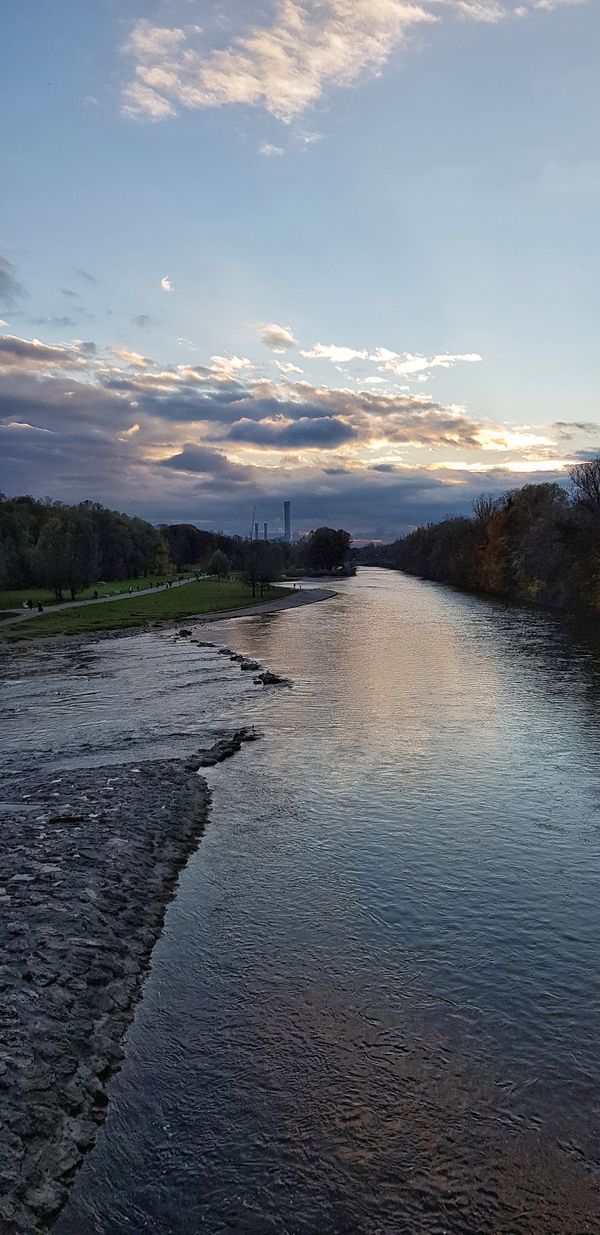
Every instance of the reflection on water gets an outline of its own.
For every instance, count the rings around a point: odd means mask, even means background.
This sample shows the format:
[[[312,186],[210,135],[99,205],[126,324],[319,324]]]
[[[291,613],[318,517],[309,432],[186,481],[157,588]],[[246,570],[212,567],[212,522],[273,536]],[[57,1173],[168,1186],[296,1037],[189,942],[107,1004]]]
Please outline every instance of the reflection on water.
[[[124,758],[187,752],[214,724],[258,723],[265,738],[210,775],[215,797],[211,826],[180,882],[129,1039],[125,1066],[112,1085],[110,1116],[55,1229],[62,1235],[293,1233],[304,1235],[578,1234],[599,1229],[600,1128],[599,829],[600,666],[593,645],[575,641],[552,616],[492,605],[395,574],[365,569],[329,602],[286,613],[220,623],[208,634],[293,677],[293,690],[259,691],[237,667],[213,652],[157,634],[110,641],[30,667],[20,658],[3,693],[8,726],[8,790],[23,761]]]

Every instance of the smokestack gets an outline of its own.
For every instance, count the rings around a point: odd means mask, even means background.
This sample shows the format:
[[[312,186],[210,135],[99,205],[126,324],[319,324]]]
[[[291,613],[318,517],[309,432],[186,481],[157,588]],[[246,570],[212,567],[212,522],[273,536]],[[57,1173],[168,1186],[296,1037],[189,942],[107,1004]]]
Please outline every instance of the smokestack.
[[[291,501],[284,501],[284,541],[289,544],[291,540]]]
[[[255,527],[255,540],[258,541],[259,537],[259,523],[255,521],[254,529]]]
[[[268,539],[268,525],[266,521],[263,526],[264,536],[263,536],[265,543]]]

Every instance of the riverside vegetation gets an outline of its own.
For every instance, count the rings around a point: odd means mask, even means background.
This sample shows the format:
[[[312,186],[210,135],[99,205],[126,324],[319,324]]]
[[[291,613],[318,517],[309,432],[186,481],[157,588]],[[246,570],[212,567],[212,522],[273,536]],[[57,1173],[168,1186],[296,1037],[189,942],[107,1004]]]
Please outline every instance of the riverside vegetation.
[[[448,517],[441,522],[420,527],[391,544],[361,550],[358,561],[393,567],[418,576],[456,586],[461,589],[530,602],[567,611],[591,614],[600,613],[600,457],[577,465],[570,472],[571,492],[556,483],[529,484],[496,496],[480,496],[473,504],[473,516]]]
[[[342,529],[319,528],[292,544],[213,533],[188,524],[161,525],[158,529],[144,520],[116,512],[88,500],[75,506],[28,497],[0,498],[0,620],[4,620],[4,637],[11,640],[67,634],[79,634],[141,626],[245,607],[250,601],[284,599],[290,589],[272,587],[275,580],[304,573],[333,574],[346,569],[351,537]],[[72,602],[103,601],[31,616],[20,610],[59,606],[68,596]]]

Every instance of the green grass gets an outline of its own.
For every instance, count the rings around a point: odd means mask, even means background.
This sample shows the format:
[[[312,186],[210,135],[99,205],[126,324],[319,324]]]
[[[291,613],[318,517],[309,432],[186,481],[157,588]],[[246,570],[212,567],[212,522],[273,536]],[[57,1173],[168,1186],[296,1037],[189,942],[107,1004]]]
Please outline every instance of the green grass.
[[[158,574],[156,576],[140,577],[129,579],[106,582],[98,582],[89,586],[76,594],[76,600],[85,600],[93,598],[96,589],[99,597],[128,592],[128,588],[143,590],[155,582],[162,582],[163,576]],[[21,589],[0,589],[0,609],[20,609],[30,598],[36,607],[39,601],[45,606],[52,606],[58,603],[52,591],[39,587]],[[66,589],[63,594],[64,601],[70,601],[70,594]],[[189,572],[185,572],[180,576],[185,578],[189,577]]]
[[[74,635],[143,626],[150,624],[188,619],[206,612],[221,611],[253,604],[251,589],[237,580],[217,581],[213,579],[204,580],[138,598],[132,597],[99,605],[85,606],[48,613],[2,628],[0,636],[15,642],[36,637],[48,637],[65,634]],[[261,598],[257,596],[256,603],[289,594],[290,588],[271,588]]]

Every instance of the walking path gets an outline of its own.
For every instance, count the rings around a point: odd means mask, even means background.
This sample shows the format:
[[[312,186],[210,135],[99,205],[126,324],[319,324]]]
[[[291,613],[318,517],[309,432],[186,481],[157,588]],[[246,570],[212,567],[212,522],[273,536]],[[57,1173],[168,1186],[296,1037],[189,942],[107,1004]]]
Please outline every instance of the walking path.
[[[49,605],[43,609],[43,613],[54,613],[62,610],[100,604],[120,600],[136,598],[169,589],[167,584],[159,584],[139,591],[135,590],[86,600],[78,600]],[[35,604],[33,609],[13,609],[11,617],[0,621],[0,626],[6,625],[41,616]],[[197,581],[194,577],[173,582],[172,587],[178,587]]]

